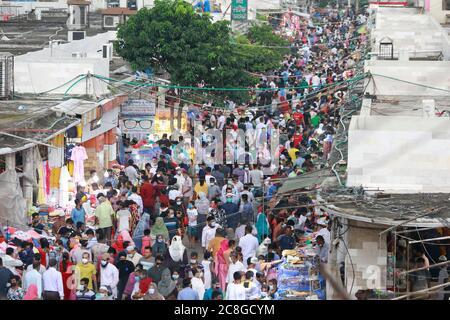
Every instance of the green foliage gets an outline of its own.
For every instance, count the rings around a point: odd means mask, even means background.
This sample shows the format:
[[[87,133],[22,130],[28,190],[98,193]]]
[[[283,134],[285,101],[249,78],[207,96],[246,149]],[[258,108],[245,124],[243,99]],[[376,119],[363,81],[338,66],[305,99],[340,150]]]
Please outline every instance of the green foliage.
[[[212,22],[209,14],[199,14],[194,11],[190,3],[180,0],[155,0],[155,6],[151,9],[143,8],[135,15],[129,18],[126,24],[119,27],[115,49],[118,54],[130,63],[134,70],[143,70],[150,66],[156,69],[160,68],[166,70],[170,74],[172,83],[184,86],[195,86],[203,80],[209,87],[223,88],[240,87],[248,87],[254,85],[258,79],[245,71],[256,72],[264,72],[277,66],[287,50],[248,46],[241,46],[236,43],[272,46],[287,46],[286,41],[273,34],[270,26],[253,26],[247,36],[238,36],[236,40],[231,40],[231,31],[228,21]],[[225,95],[238,101],[248,99],[247,92],[237,91],[226,92],[214,92],[220,101]]]

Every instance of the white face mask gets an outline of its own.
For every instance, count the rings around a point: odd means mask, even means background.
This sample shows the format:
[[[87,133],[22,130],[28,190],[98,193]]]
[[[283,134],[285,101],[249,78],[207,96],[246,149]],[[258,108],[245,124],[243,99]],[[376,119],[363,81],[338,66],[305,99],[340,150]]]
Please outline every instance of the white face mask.
[[[211,227],[215,227],[215,222],[213,222],[209,225],[211,225]]]
[[[268,293],[266,292],[261,292],[261,296],[263,297],[267,297],[268,295]]]
[[[175,280],[177,280],[179,277],[179,275],[175,274],[173,276],[172,274],[172,279]]]
[[[191,264],[195,264],[197,261],[198,260],[192,259],[190,261]]]
[[[88,259],[84,258],[83,257],[82,262],[83,264],[87,264],[88,263]]]
[[[102,260],[101,263],[101,264],[104,268],[108,263],[108,261],[106,261]]]
[[[154,288],[150,288],[148,291],[148,293],[152,295],[153,294],[155,293],[155,289]]]
[[[83,291],[84,289],[84,285],[79,285],[78,288],[79,291]]]

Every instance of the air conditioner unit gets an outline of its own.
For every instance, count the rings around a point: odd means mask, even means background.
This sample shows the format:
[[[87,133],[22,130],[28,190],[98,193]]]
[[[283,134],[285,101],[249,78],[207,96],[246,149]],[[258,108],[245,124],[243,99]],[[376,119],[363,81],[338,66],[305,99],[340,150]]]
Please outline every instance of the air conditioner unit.
[[[72,58],[85,58],[87,57],[87,53],[85,52],[75,52],[73,53],[72,54]]]
[[[113,50],[113,45],[110,43],[106,44],[104,44],[102,48],[102,57],[109,60],[110,61],[112,60]]]
[[[0,53],[0,99],[9,99],[13,97],[14,91],[14,76],[13,78],[14,70],[14,55],[10,53]]]
[[[423,117],[435,117],[436,108],[435,107],[435,100],[433,99],[422,100],[423,106]]]
[[[116,16],[104,16],[104,27],[107,28],[115,28],[119,25],[120,21],[120,17]]]
[[[68,41],[71,42],[77,40],[82,40],[86,38],[86,31],[68,31]]]

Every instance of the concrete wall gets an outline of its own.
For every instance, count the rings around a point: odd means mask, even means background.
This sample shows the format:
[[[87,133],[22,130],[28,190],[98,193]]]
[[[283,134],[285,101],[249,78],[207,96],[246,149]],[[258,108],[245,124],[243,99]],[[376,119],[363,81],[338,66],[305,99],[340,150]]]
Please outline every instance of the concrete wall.
[[[17,13],[22,14],[28,13],[29,12],[33,9],[40,8],[47,9],[51,8],[52,9],[68,9],[67,0],[60,0],[55,2],[37,1],[24,2],[10,1],[1,1],[0,4],[5,6],[9,5],[14,6],[19,6]],[[16,14],[16,9],[13,9],[12,12]]]
[[[38,93],[53,89],[59,86],[81,74],[93,73],[109,77],[109,63],[108,59],[73,59],[55,58],[51,60],[43,58],[32,61],[22,61],[16,58],[14,70],[15,91],[18,93]],[[98,80],[91,78],[88,84],[88,94],[101,95],[108,93],[107,84]],[[69,94],[86,94],[86,80],[82,80],[70,90]],[[73,82],[52,91],[55,94],[64,94],[69,87]]]
[[[450,90],[450,61],[402,61],[380,60],[367,60],[365,66],[365,71],[374,74],[372,82],[367,87],[366,92],[377,95],[394,95],[398,96],[404,95],[437,96],[448,96],[447,92],[430,89],[378,76],[376,74],[387,76],[415,83],[419,83],[425,85]]]
[[[447,20],[446,15],[450,14],[450,10],[443,10],[443,5],[442,0],[429,0],[429,13],[440,23],[444,24]]]
[[[394,117],[380,116],[373,116],[367,117],[353,116],[349,127],[348,164],[347,186],[362,186],[370,188],[379,188],[388,192],[406,193],[417,192],[450,192],[450,118],[446,117],[440,118],[430,118],[399,116]]]
[[[450,60],[450,42],[446,32],[433,17],[427,14],[418,14],[417,9],[413,8],[378,8],[376,14],[376,22],[375,27],[372,33],[372,50],[378,53],[380,40],[386,37],[392,38],[394,45],[394,51],[397,52],[401,50],[414,51],[436,50],[444,52],[446,60]],[[440,0],[436,0],[436,2],[442,3]]]
[[[387,227],[378,225],[346,219],[345,222],[350,229],[344,234],[344,240],[346,243],[348,250],[345,260],[345,271],[346,287],[352,298],[355,299],[355,293],[361,289],[386,289],[387,242],[385,236],[379,237],[379,233]],[[340,246],[344,244],[340,243]]]
[[[21,93],[38,93],[53,89],[59,86],[81,74],[91,73],[109,77],[109,60],[102,58],[102,53],[97,51],[102,49],[103,45],[116,38],[116,31],[111,31],[91,37],[85,39],[63,44],[38,51],[15,57],[14,78],[16,92]],[[109,92],[105,83],[92,78],[87,87],[87,93],[98,95],[102,95]],[[86,81],[81,81],[70,90],[70,94],[86,94]],[[64,94],[72,83],[70,83],[51,92],[57,94]],[[86,58],[75,58],[71,56],[75,53],[86,53]]]

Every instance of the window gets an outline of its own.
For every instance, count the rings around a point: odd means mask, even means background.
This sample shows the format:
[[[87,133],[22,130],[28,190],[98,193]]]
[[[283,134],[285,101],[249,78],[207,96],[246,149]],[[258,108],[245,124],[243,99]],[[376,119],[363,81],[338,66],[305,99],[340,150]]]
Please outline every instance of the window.
[[[80,25],[85,25],[86,23],[86,6],[80,6]]]
[[[447,10],[450,11],[450,0],[443,0],[443,4],[442,8],[443,10]]]

